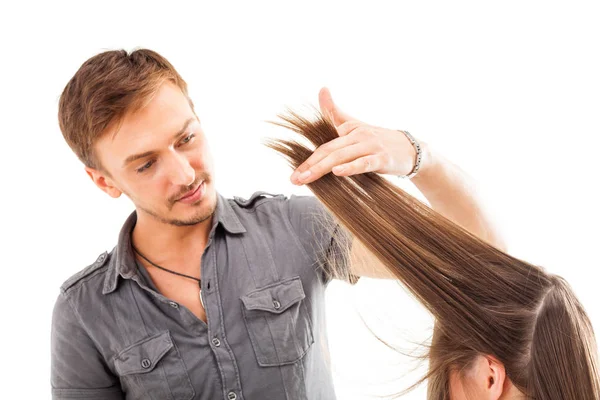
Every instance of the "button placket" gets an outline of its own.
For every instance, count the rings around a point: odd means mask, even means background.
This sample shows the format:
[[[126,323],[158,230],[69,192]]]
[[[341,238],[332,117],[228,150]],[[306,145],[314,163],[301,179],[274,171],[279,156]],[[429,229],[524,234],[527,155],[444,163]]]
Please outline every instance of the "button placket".
[[[221,300],[218,295],[219,291],[217,267],[217,255],[222,245],[221,241],[225,240],[226,234],[224,238],[216,233],[211,246],[207,246],[202,257],[202,263],[203,289],[201,292],[205,301],[205,308],[208,322],[210,343],[214,356],[218,359],[220,367],[219,370],[222,380],[223,387],[229,390],[224,397],[227,400],[234,400],[242,398],[241,389],[238,385],[239,379],[236,362],[226,340],[223,328],[222,314],[219,309],[222,307]],[[240,395],[236,395],[239,391]]]

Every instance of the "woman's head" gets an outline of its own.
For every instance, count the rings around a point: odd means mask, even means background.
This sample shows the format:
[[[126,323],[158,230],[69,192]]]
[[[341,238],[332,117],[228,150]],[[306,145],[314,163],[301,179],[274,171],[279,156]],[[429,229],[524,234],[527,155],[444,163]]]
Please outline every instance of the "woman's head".
[[[465,340],[443,334],[442,329],[436,325],[430,353],[429,397],[433,399],[467,400],[476,399],[598,399],[597,349],[591,324],[585,312],[567,282],[556,276],[550,276],[548,289],[539,301],[531,306],[523,305],[522,309],[525,314],[530,313],[530,324],[523,329],[513,331],[523,336],[524,340],[504,336],[511,333],[510,329],[499,329],[497,334],[490,336],[491,340],[497,341],[499,345],[483,342],[469,338]],[[503,317],[498,315],[504,306],[498,305],[496,315],[488,323],[492,326],[498,326],[503,318],[508,324],[513,317],[510,311]],[[518,351],[506,351],[512,342]],[[523,290],[527,290],[528,282],[521,282]],[[468,310],[464,310],[466,316],[472,313]]]
[[[379,258],[435,317],[434,333],[429,352],[428,390],[430,399],[509,399],[518,395],[540,399],[598,399],[600,394],[596,344],[589,319],[566,282],[536,266],[506,254],[471,234],[375,173],[343,177],[328,174],[308,186],[354,237],[372,253]],[[311,121],[293,113],[281,116],[284,121],[275,123],[297,131],[316,147],[337,137],[336,128],[323,117]],[[286,156],[293,167],[298,167],[313,151],[294,141],[276,140],[267,144]],[[348,271],[339,271],[344,276]]]
[[[437,317],[430,352],[429,394],[432,399],[466,400],[477,399],[522,399],[530,398],[553,399],[596,399],[599,395],[597,351],[593,330],[586,313],[566,281],[558,276],[546,274],[538,268],[516,260],[513,265],[537,274],[536,278],[514,274],[515,280],[510,284],[532,298],[531,303],[508,294],[491,302],[484,292],[488,290],[493,293],[503,286],[496,280],[497,274],[490,270],[489,281],[481,281],[461,290],[471,297],[479,297],[480,305],[465,307],[458,305],[458,313],[465,317],[455,319],[455,324],[462,323],[472,329],[472,334],[458,337],[449,320]],[[478,321],[480,311],[489,311],[489,318]],[[478,328],[479,323],[488,325],[489,329]]]

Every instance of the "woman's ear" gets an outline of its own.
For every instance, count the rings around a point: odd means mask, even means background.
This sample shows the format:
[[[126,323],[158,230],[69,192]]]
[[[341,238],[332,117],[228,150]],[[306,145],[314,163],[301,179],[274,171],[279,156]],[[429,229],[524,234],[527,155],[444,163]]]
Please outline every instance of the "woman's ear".
[[[489,400],[499,400],[503,394],[505,386],[506,376],[504,365],[496,358],[490,355],[478,355],[466,375],[468,375],[472,384],[476,386],[475,390],[478,394],[478,398]]]
[[[460,371],[456,370],[451,371],[449,376],[450,384],[450,399],[455,400],[498,400],[505,397],[505,386],[506,380],[505,369],[502,363],[493,356],[478,355],[468,365]]]
[[[506,373],[504,365],[497,359],[492,356],[485,356],[488,364],[489,373],[488,382],[488,389],[493,399],[499,399],[502,395],[504,391],[506,378]]]

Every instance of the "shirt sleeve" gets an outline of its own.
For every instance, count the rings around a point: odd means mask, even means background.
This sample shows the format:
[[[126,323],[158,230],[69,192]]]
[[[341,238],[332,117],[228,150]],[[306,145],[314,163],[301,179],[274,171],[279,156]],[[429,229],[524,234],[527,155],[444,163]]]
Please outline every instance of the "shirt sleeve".
[[[322,276],[325,286],[334,278],[354,284],[358,281],[359,277],[351,274],[349,267],[350,252],[352,243],[352,236],[344,226],[340,224],[330,211],[314,196],[304,196],[292,195],[287,201],[287,208],[292,227],[307,253],[317,261],[317,267]]]
[[[51,376],[52,400],[70,399],[93,400],[99,399],[110,400],[121,400],[125,398],[120,386],[118,378],[110,372],[102,356],[87,333],[82,326],[76,310],[72,307],[66,294],[61,292],[55,303],[52,317],[51,340]]]

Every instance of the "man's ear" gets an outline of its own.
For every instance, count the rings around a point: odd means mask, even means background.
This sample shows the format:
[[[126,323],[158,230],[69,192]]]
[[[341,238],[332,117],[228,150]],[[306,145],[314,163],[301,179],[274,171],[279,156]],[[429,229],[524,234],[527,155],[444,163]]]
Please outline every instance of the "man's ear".
[[[117,198],[121,196],[122,191],[116,187],[112,179],[105,174],[100,171],[96,169],[85,166],[85,170],[88,175],[96,185],[103,191],[113,198]]]

